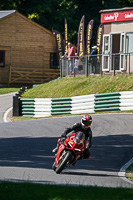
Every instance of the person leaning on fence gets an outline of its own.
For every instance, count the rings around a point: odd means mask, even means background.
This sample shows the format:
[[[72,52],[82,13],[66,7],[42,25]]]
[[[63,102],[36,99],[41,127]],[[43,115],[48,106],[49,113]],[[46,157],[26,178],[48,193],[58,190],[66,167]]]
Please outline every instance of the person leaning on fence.
[[[69,41],[68,45],[68,49],[67,52],[61,57],[64,58],[66,56],[68,56],[69,65],[70,69],[70,73],[73,74],[73,61],[75,54],[75,49]]]
[[[95,72],[95,70],[97,62],[97,55],[96,57],[97,53],[97,46],[94,46],[93,45],[92,50],[90,54],[90,58],[92,65],[92,72]]]

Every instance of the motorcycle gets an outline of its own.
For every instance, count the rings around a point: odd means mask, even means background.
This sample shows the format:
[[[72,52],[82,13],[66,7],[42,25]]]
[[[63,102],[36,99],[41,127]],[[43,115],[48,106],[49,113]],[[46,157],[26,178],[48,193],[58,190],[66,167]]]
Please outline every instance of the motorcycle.
[[[60,139],[58,139],[58,145],[57,143],[58,149],[58,150],[55,156],[55,161],[52,166],[52,169],[58,174],[60,174],[62,171],[64,169],[70,166],[70,165],[74,165],[78,159],[82,156],[85,149],[85,134],[83,132],[79,131],[80,132],[74,132],[70,133],[66,139],[64,141]]]

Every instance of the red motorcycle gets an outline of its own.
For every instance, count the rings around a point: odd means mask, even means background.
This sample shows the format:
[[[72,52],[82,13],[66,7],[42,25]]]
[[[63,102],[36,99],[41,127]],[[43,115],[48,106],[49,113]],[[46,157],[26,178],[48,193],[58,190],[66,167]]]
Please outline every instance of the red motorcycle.
[[[57,143],[58,149],[57,154],[55,156],[55,161],[52,166],[52,169],[58,174],[60,174],[64,168],[65,168],[76,163],[76,161],[80,158],[83,153],[85,149],[85,134],[82,132],[80,131],[76,133],[73,132],[69,134],[67,138],[63,141],[60,138],[58,141],[58,145]]]

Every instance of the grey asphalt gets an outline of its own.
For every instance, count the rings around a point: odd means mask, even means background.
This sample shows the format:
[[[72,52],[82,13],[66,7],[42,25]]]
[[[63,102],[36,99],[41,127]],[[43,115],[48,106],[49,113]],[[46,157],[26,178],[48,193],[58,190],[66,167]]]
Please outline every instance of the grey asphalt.
[[[117,175],[121,167],[133,157],[133,133],[132,129],[133,125],[133,114],[109,114],[105,115],[92,115],[93,119],[92,129],[93,133],[93,145],[91,149],[91,158],[87,160],[81,160],[73,167],[66,168],[61,174],[56,174],[51,168],[54,161],[54,154],[50,151],[55,147],[58,138],[65,128],[80,120],[81,116],[75,116],[58,118],[41,119],[18,122],[0,123],[0,180],[23,181],[29,181],[41,183],[83,185],[115,187],[133,187],[133,184],[131,184],[122,179],[123,178]]]
[[[3,118],[6,111],[13,106],[13,95],[14,97],[15,93],[10,93],[8,94],[0,95],[0,122],[3,122],[4,121]]]

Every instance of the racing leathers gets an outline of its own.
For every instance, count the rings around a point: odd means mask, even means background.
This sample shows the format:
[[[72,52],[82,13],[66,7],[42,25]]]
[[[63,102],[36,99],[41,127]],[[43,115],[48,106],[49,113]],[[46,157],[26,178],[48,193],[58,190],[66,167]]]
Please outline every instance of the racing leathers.
[[[92,132],[90,127],[89,127],[86,129],[83,128],[81,123],[75,123],[72,127],[66,128],[61,136],[61,137],[65,137],[66,138],[68,133],[72,132],[72,131],[76,132],[81,131],[85,134],[85,138],[86,144],[84,152],[82,158],[89,158],[90,156],[90,152],[89,150],[92,145]]]

